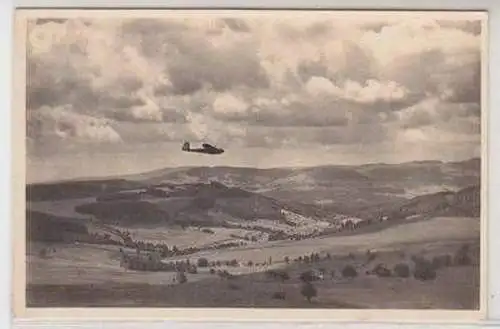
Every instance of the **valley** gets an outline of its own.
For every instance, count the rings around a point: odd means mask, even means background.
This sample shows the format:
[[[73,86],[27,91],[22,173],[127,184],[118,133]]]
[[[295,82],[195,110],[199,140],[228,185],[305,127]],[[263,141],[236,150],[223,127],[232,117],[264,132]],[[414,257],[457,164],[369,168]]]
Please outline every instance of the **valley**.
[[[456,163],[428,162],[393,165],[338,166],[311,168],[262,169],[218,167],[166,169],[138,175],[116,178],[27,185],[27,217],[28,303],[34,307],[98,305],[107,306],[200,306],[303,307],[311,306],[299,293],[303,281],[297,277],[304,271],[328,268],[339,271],[351,263],[359,273],[355,278],[323,278],[315,283],[317,293],[313,307],[396,308],[394,304],[415,308],[478,308],[480,216],[480,161],[474,160]],[[399,261],[415,267],[414,255],[423,255],[430,260],[443,255],[454,255],[465,244],[476,250],[469,263],[439,269],[436,278],[430,281],[395,277],[381,279],[365,273],[377,266],[376,262],[358,261],[373,251],[384,264],[394,267]],[[282,282],[269,278],[269,272],[285,271],[290,278]],[[380,291],[381,300],[361,299],[370,291]],[[421,291],[411,298],[400,292],[408,289]],[[194,296],[207,289],[207,299],[195,300]],[[175,280],[180,270],[186,277],[185,284]],[[305,256],[318,254],[313,263]],[[206,266],[194,266],[205,258]],[[285,292],[285,299],[273,288]],[[255,294],[241,291],[254,290]]]

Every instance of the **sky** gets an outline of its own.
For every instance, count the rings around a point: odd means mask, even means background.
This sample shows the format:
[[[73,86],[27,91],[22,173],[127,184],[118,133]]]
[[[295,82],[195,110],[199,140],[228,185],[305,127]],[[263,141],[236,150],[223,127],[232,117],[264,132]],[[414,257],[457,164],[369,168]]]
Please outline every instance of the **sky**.
[[[481,21],[450,16],[343,14],[318,12],[289,14],[260,12],[252,15],[236,12],[214,15],[182,13],[153,17],[74,17],[66,19],[31,19],[28,25],[27,38],[27,178],[29,182],[135,173],[166,167],[202,165],[273,167],[384,162],[393,163],[420,160],[454,161],[480,156]],[[226,149],[224,155],[212,156],[181,152],[183,141],[190,141],[193,146],[207,142]]]

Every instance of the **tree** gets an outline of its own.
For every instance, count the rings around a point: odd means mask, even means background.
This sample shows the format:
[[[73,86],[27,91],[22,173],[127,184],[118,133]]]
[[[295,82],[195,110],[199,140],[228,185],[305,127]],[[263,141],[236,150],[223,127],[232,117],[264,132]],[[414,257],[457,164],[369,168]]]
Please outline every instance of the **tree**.
[[[187,282],[187,278],[184,272],[182,271],[178,271],[176,275],[176,281],[181,284]]]
[[[356,277],[358,273],[354,267],[355,266],[350,265],[346,265],[343,269],[342,272],[342,276],[345,278],[352,278]]]
[[[432,264],[435,269],[437,269],[450,266],[453,262],[452,256],[447,254],[443,255],[441,255],[435,256],[432,260]]]
[[[436,279],[437,273],[432,263],[426,260],[418,260],[415,262],[415,266],[413,276],[418,280],[424,281]]]
[[[285,256],[284,259],[285,263],[288,264],[290,260],[288,256]]]
[[[311,300],[312,298],[317,296],[317,291],[315,287],[309,282],[305,282],[302,286],[301,290],[301,294],[306,298],[309,303],[311,303]]]
[[[367,250],[367,254],[366,252],[367,258],[367,263],[369,263],[376,259],[376,253],[372,252],[371,250]]]
[[[408,265],[404,263],[399,263],[394,267],[393,272],[399,277],[406,278],[410,276],[410,269]]]
[[[39,253],[39,256],[43,258],[45,258],[46,257],[48,253],[46,248],[42,248]]]
[[[469,252],[470,248],[468,244],[464,244],[455,254],[454,259],[454,264],[457,266],[466,266],[471,264],[472,262],[470,255],[469,257]]]
[[[199,258],[197,261],[198,268],[199,267],[208,267],[209,263],[207,259],[205,258]]]
[[[300,274],[299,279],[304,282],[309,282],[314,281],[318,279],[317,275],[313,272],[314,271],[309,270]]]
[[[272,296],[273,299],[278,299],[283,300],[287,297],[286,296],[285,292],[280,291],[278,292],[274,292]]]
[[[391,275],[391,271],[387,268],[385,264],[381,263],[374,268],[373,273],[379,277],[390,277]]]

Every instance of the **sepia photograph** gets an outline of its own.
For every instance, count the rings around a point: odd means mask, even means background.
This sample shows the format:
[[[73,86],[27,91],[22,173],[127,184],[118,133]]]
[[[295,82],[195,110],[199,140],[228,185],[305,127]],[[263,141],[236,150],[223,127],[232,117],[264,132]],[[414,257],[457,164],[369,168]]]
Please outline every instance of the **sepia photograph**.
[[[19,215],[15,217],[18,297],[22,308],[232,309],[319,310],[386,310],[483,311],[484,263],[485,134],[486,12],[410,12],[307,10],[176,10],[97,10],[19,10],[16,19],[16,55],[18,104],[15,108],[17,142],[22,151],[16,179],[22,190]]]

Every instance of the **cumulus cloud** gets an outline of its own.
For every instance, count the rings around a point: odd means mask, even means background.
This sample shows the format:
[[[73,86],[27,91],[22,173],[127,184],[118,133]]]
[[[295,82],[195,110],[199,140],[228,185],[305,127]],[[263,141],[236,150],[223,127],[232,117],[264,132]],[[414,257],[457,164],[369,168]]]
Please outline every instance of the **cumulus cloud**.
[[[141,20],[125,23],[122,30],[126,38],[130,38],[142,53],[148,57],[160,59],[164,62],[163,69],[169,77],[171,83],[169,91],[175,94],[190,94],[206,87],[212,88],[217,91],[223,91],[239,86],[246,86],[251,88],[268,87],[267,77],[261,66],[255,51],[249,41],[236,35],[245,25],[235,20],[227,20],[223,21],[230,31],[221,29],[220,33],[207,35],[206,31],[215,29],[211,21],[198,23],[189,21],[183,24],[176,21],[172,22],[152,21]],[[240,25],[240,29],[235,27]]]
[[[427,99],[413,106],[406,108],[398,113],[399,121],[403,127],[407,127],[411,128],[430,125],[434,125],[440,127],[443,123],[448,122],[454,119],[464,119],[477,120],[479,119],[480,111],[479,105],[475,103],[452,103],[444,102],[440,99],[435,98],[431,99]]]
[[[225,114],[230,115],[237,115],[246,112],[248,105],[242,100],[230,94],[224,94],[217,96],[213,104],[213,109],[215,113]]]
[[[71,106],[55,107],[44,106],[29,113],[27,123],[28,127],[27,132],[28,137],[35,140],[41,138],[54,138],[79,142],[102,143],[115,143],[121,141],[121,137],[112,127],[107,119],[93,117],[73,112]]]
[[[332,82],[325,78],[319,77],[313,77],[306,83],[306,88],[308,92],[315,96],[322,96],[326,94],[331,94],[343,99],[350,100],[361,103],[373,103],[377,101],[385,101],[400,100],[406,97],[407,91],[405,88],[392,81],[382,82],[371,79],[367,80],[365,85],[362,85],[356,81],[346,80],[342,88],[335,86]]]
[[[137,118],[137,107],[146,106],[153,107],[154,97],[151,86],[158,80],[155,70],[146,58],[138,54],[138,50],[123,42],[119,36],[119,24],[113,21],[105,22],[97,20],[89,24],[81,20],[68,20],[63,23],[48,23],[31,27],[29,34],[30,43],[28,61],[28,110],[44,106],[57,106],[71,104],[75,111],[93,115],[108,114],[112,117],[123,118]],[[157,116],[148,115],[153,120],[157,120]],[[130,113],[119,113],[132,108]]]
[[[363,14],[362,19],[340,15],[335,20],[324,12],[314,17],[305,15],[302,19],[284,16],[278,20],[265,15],[186,18],[182,15],[163,19],[45,19],[34,21],[29,27],[27,99],[29,138],[43,137],[47,140],[117,142],[140,145],[157,142],[203,141],[260,147],[313,147],[321,145],[358,147],[362,144],[396,149],[393,140],[425,142],[441,135],[450,145],[461,139],[470,151],[480,132],[481,48],[481,26],[478,21],[461,19],[443,20],[420,16],[391,17]]]

